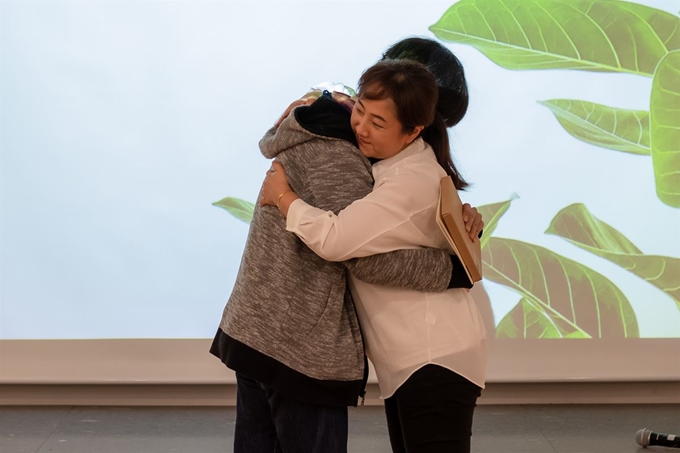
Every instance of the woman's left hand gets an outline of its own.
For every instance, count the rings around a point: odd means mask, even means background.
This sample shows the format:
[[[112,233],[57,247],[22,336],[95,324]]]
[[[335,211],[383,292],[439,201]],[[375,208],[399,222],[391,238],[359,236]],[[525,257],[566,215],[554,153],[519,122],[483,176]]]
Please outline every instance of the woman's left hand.
[[[282,115],[277,121],[274,126],[279,127],[282,122],[286,119],[294,108],[301,105],[311,105],[316,99],[312,97],[305,97],[298,100],[292,102]]]
[[[278,206],[279,196],[291,190],[283,167],[279,162],[274,161],[271,168],[267,172],[260,194],[259,203],[261,206],[268,205]]]
[[[484,226],[484,222],[481,213],[477,212],[479,211],[466,202],[463,206],[463,220],[465,221],[466,231],[468,232],[470,239],[474,242],[478,241],[478,236]]]

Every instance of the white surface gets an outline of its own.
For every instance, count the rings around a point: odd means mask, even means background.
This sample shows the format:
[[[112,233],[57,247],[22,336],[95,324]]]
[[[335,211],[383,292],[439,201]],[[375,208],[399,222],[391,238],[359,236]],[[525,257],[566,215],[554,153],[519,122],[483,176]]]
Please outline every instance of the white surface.
[[[6,0],[0,2],[0,116],[0,339],[206,338],[213,335],[234,281],[248,226],[210,204],[228,195],[254,201],[268,164],[258,152],[257,141],[288,104],[311,86],[327,79],[354,86],[362,70],[375,62],[389,44],[407,35],[433,36],[427,30],[453,2],[273,2],[161,1],[41,2]],[[680,211],[661,204],[655,196],[650,158],[601,149],[571,138],[539,101],[557,98],[581,99],[629,109],[647,109],[651,79],[629,75],[567,71],[509,71],[496,66],[472,47],[449,45],[466,66],[472,99],[469,115],[451,135],[457,162],[474,185],[462,200],[478,205],[509,199],[512,193],[519,194],[494,234],[537,244],[585,264],[607,276],[626,294],[637,315],[641,336],[680,338],[680,312],[671,298],[621,268],[543,232],[555,214],[570,203],[584,202],[594,215],[618,229],[646,253],[680,257]],[[520,298],[517,294],[487,281],[497,323]],[[677,14],[677,1],[640,2]],[[611,354],[627,354],[631,343],[627,341]],[[675,357],[680,347],[676,341],[666,353]],[[517,376],[534,376],[535,369],[522,369]]]

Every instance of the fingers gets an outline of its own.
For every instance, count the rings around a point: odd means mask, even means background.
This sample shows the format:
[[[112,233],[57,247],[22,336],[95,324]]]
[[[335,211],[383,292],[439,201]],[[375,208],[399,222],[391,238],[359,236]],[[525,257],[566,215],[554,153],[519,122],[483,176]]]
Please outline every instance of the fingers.
[[[258,195],[258,202],[259,206],[263,206],[265,205],[264,200],[264,181],[262,186]],[[265,180],[266,182],[266,179]]]
[[[309,105],[313,103],[316,99],[310,97],[308,98],[300,99],[293,102],[288,107],[283,114],[276,122],[273,126],[277,127],[287,118],[292,110],[296,107],[302,105]]]
[[[479,215],[480,219],[481,217],[476,208],[472,207],[466,203],[463,207],[463,217],[465,224],[467,232],[471,232],[474,223]]]
[[[463,206],[463,219],[465,223],[465,227],[466,231],[469,235],[470,239],[474,242],[478,240],[478,236],[484,225],[481,213],[479,213],[477,209],[466,202]]]
[[[478,214],[475,218],[469,233],[472,241],[475,242],[479,239],[479,234],[482,230],[484,226],[484,223],[481,214]]]
[[[485,223],[483,220],[483,218],[480,213],[478,220],[477,222],[476,220],[477,231],[478,233],[482,231],[484,227]]]
[[[271,166],[270,167],[266,172],[265,181],[272,175],[278,171],[282,173],[284,177],[286,176],[284,167],[279,163],[277,161],[273,161]]]
[[[290,190],[284,168],[278,161],[273,161],[270,168],[266,171],[266,175],[264,179],[258,201],[260,206],[271,205],[276,206],[277,204],[279,195],[287,190]]]
[[[288,108],[286,109],[282,115],[277,121],[275,124],[275,127],[278,127],[289,115],[293,108],[294,108],[299,105],[304,101],[301,100],[297,100],[290,104]]]

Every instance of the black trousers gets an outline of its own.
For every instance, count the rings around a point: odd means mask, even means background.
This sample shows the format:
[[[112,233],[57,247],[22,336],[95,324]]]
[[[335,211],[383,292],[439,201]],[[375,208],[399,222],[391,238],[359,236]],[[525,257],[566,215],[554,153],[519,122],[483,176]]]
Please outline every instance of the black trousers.
[[[269,386],[247,377],[240,373],[236,373],[237,381],[237,401],[234,443],[234,453],[347,453],[348,431],[348,407],[322,406],[303,403],[282,395]]]
[[[391,447],[394,453],[469,453],[473,415],[477,399],[481,393],[481,388],[457,374],[441,366],[430,364],[418,370],[397,390],[393,396],[385,400],[385,407]]]

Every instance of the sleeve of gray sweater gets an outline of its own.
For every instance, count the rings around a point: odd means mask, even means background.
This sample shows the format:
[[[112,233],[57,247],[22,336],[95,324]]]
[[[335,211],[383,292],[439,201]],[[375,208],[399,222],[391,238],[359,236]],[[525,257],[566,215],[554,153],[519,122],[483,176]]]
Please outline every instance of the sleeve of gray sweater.
[[[427,248],[423,249],[406,249],[345,261],[345,265],[352,273],[357,278],[368,283],[431,292],[438,292],[446,290],[451,282],[453,265],[449,253],[443,250]]]
[[[447,251],[435,249],[406,249],[378,255],[346,261],[345,265],[358,279],[373,284],[431,292],[445,291],[448,287],[452,277],[452,260]],[[373,180],[364,157],[356,153],[350,156],[343,152],[342,158],[331,159],[317,158],[309,161],[307,183],[314,200],[304,200],[315,206],[338,212],[356,200],[367,196],[373,190]]]
[[[267,158],[279,157],[283,166],[294,165],[305,171],[308,198],[307,202],[314,206],[337,213],[355,201],[368,195],[373,190],[373,182],[370,164],[355,147],[342,140],[327,139],[321,153],[315,145],[306,146],[302,143],[313,139],[313,135],[303,129],[291,115],[280,128],[271,128],[260,141],[260,149]],[[406,249],[348,261],[344,263],[356,278],[373,284],[432,292],[437,292],[446,290],[452,280],[452,260],[446,251],[434,249]],[[296,149],[295,153],[278,155],[279,151],[292,148]]]

